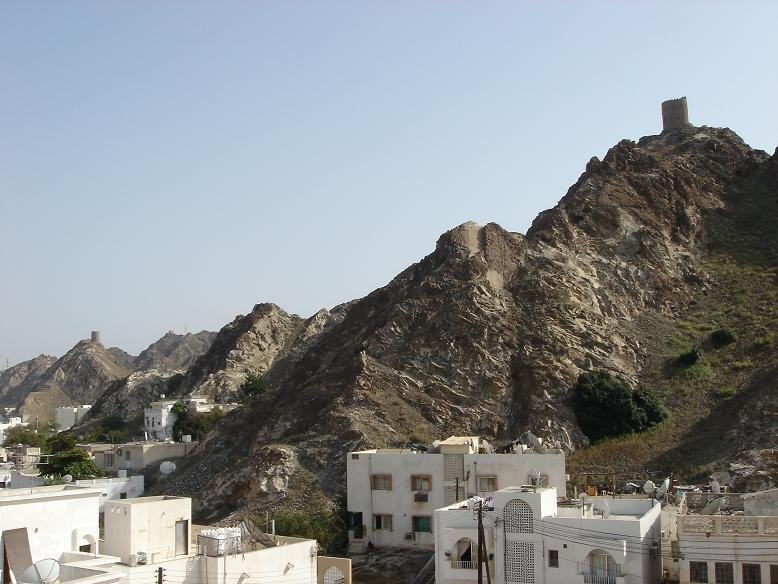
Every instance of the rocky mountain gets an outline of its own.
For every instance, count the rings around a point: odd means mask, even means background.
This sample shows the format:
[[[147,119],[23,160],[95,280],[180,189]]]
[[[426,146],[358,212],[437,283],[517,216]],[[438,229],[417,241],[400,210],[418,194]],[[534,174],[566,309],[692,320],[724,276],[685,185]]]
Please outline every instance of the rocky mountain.
[[[305,323],[268,304],[223,328],[211,349],[186,375],[178,390],[219,396],[231,392],[248,368],[264,374],[270,389],[227,417],[165,485],[163,490],[194,496],[202,516],[221,517],[233,510],[270,505],[283,499],[287,505],[306,505],[315,491],[332,497],[343,488],[344,456],[349,449],[430,440],[452,434],[475,433],[496,441],[512,439],[527,429],[577,450],[587,445],[570,406],[570,394],[580,372],[604,368],[634,384],[641,382],[670,408],[671,421],[652,431],[650,447],[632,448],[623,462],[614,443],[581,450],[589,455],[572,464],[661,464],[674,469],[693,453],[699,463],[717,464],[708,428],[705,444],[694,443],[702,428],[722,412],[748,412],[746,404],[775,400],[775,388],[747,389],[776,360],[771,338],[778,331],[777,298],[778,233],[771,219],[778,208],[778,157],[751,148],[729,129],[687,127],[634,141],[622,140],[601,159],[591,158],[585,171],[556,207],[539,215],[525,236],[494,225],[464,224],[440,236],[435,251],[369,295]],[[740,340],[722,349],[703,344],[714,327],[731,326]],[[700,344],[701,364],[680,372],[671,367],[679,351]],[[771,413],[756,423],[764,430],[760,447],[775,446],[776,420]],[[746,443],[733,439],[733,452]]]
[[[28,394],[23,399],[20,409],[25,415],[43,420],[52,419],[54,410],[57,406],[75,404],[91,404],[103,391],[109,382],[126,377],[131,372],[123,352],[118,353],[107,349],[100,343],[85,340],[79,342],[69,351],[49,367],[39,378]]]
[[[0,372],[0,406],[16,407],[37,385],[41,377],[52,364],[56,361],[56,357],[45,355],[40,355],[28,361],[22,362]]]
[[[190,368],[198,358],[208,350],[217,333],[209,331],[202,331],[198,333],[188,333],[180,335],[170,331],[143,351],[132,361],[132,368],[137,371],[145,371],[154,370],[164,372],[184,371]]]

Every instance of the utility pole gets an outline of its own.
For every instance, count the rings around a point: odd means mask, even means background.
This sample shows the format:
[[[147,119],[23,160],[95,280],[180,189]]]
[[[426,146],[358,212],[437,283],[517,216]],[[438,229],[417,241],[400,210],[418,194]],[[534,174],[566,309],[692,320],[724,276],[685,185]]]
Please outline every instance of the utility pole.
[[[489,571],[488,557],[483,526],[483,501],[479,501],[477,513],[478,523],[478,550],[477,554],[478,568],[478,584],[483,584],[483,571],[482,564],[485,565],[487,579],[487,583],[491,584],[490,569]]]
[[[163,569],[164,568],[160,567],[157,570],[157,584],[163,584]]]

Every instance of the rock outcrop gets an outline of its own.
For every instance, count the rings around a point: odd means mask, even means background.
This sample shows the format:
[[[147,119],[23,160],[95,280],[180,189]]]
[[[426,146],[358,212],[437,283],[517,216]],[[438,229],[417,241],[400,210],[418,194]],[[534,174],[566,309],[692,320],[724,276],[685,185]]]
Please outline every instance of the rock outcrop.
[[[32,390],[36,387],[44,373],[55,363],[56,357],[45,355],[40,355],[32,359],[19,363],[0,372],[0,405],[10,407],[17,407]]]

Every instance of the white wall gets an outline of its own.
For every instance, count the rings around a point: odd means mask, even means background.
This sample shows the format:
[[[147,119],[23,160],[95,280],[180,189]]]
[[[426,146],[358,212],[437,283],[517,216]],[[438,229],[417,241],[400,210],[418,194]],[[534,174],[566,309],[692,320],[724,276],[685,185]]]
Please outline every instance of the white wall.
[[[351,551],[360,551],[370,540],[377,546],[393,546],[434,545],[434,535],[430,533],[417,533],[414,540],[405,540],[405,534],[412,532],[412,516],[432,516],[435,509],[444,507],[444,486],[451,483],[444,483],[444,458],[442,454],[413,453],[407,450],[402,452],[363,451],[349,453],[347,460],[347,476],[348,510],[352,512],[362,512],[366,536],[362,539],[353,539],[353,531],[349,532]],[[565,458],[563,454],[464,454],[465,475],[469,478],[460,484],[462,499],[472,492],[484,496],[493,494],[477,492],[477,476],[492,475],[497,476],[497,489],[507,486],[526,484],[534,469],[540,470],[561,493],[565,493]],[[428,502],[415,502],[411,485],[411,475],[428,475],[431,479],[431,491],[428,495]],[[370,476],[381,474],[392,475],[392,491],[372,490]],[[373,530],[373,518],[374,514],[390,514],[393,518],[393,531]]]
[[[101,490],[100,505],[100,512],[103,512],[105,504],[110,501],[122,499],[121,495],[126,494],[126,500],[143,496],[144,490],[144,475],[134,475],[134,476],[114,478],[104,478],[79,480],[75,481],[75,485],[97,488]]]
[[[176,557],[175,538],[175,525],[177,521],[188,520],[187,551],[191,532],[191,498],[156,496],[123,501],[111,501],[105,504],[104,513],[105,538],[104,553],[119,557],[123,563],[130,564],[130,555],[141,551],[146,552],[149,561],[161,560]]]
[[[292,538],[282,538],[290,543],[271,548],[263,548],[253,551],[247,551],[242,554],[219,557],[189,556],[166,560],[153,564],[128,568],[124,567],[128,574],[120,584],[147,584],[155,578],[157,569],[164,568],[165,580],[179,584],[284,584],[316,584],[317,562],[316,550],[317,546],[315,541]]]
[[[15,490],[6,491],[0,494],[0,532],[12,529],[27,528],[33,562],[47,558],[59,559],[61,554],[68,551],[77,551],[81,545],[94,544],[99,540],[99,507],[100,491],[92,489],[53,487],[40,487],[32,493]],[[0,575],[3,568],[3,546],[0,540]]]

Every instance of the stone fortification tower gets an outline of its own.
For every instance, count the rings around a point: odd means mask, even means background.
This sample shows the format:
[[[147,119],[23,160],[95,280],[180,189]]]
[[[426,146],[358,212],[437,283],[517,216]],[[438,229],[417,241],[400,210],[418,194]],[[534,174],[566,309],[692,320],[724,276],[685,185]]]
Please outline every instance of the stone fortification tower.
[[[99,331],[91,331],[91,342],[96,343],[101,343],[101,332]]]
[[[671,130],[683,128],[689,125],[688,112],[688,108],[686,96],[680,98],[664,101],[662,104],[662,110],[663,130]]]

